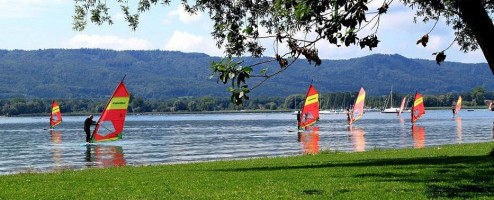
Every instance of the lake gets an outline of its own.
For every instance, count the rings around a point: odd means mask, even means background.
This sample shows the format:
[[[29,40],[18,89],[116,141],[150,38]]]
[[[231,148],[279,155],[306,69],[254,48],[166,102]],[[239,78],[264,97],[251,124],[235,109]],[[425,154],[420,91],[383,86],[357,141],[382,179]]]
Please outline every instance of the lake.
[[[49,128],[49,117],[0,117],[0,174],[55,171],[69,169],[147,165],[260,157],[287,156],[318,152],[323,150],[348,152],[395,148],[420,148],[445,144],[455,144],[493,141],[493,128],[494,112],[486,110],[462,111],[453,119],[450,110],[426,110],[426,114],[412,127],[410,120],[410,113],[405,113],[399,118],[394,114],[384,114],[377,112],[368,112],[358,121],[351,126],[346,126],[346,114],[321,115],[316,127],[301,133],[296,133],[296,116],[289,113],[242,113],[196,114],[134,115],[127,116],[124,131],[123,139],[112,142],[103,142],[91,147],[85,147],[83,125],[86,116],[63,116],[63,122],[53,131],[43,129]],[[100,116],[95,116],[95,121]]]

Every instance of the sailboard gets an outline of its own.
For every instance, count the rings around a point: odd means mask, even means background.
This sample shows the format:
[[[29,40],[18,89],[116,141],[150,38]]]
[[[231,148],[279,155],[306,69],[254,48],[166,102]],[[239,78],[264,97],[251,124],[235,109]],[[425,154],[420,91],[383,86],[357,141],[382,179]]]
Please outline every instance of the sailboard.
[[[457,101],[456,104],[455,109],[453,115],[454,116],[459,113],[460,109],[461,111],[462,98],[463,97],[459,96]]]
[[[305,100],[304,105],[301,112],[299,122],[298,129],[301,130],[316,123],[319,119],[319,95],[317,90],[311,84],[307,92]]]
[[[358,95],[351,113],[349,125],[356,121],[360,119],[363,115],[364,111],[363,112],[364,106],[366,93],[362,86],[361,88]]]
[[[403,111],[404,110],[407,99],[406,95],[402,100],[399,111],[398,111],[397,115],[399,116]]]
[[[411,119],[412,125],[417,120],[424,114],[425,114],[425,110],[424,106],[423,97],[420,93],[416,92],[415,94],[413,107],[412,110],[411,115]]]
[[[93,142],[113,141],[122,138],[122,134],[126,115],[129,101],[130,95],[125,86],[123,82],[124,77],[118,85],[107,103],[97,123],[96,127],[93,132],[91,141]]]
[[[56,126],[60,124],[62,121],[62,116],[60,110],[60,108],[57,102],[53,101],[52,102],[52,108],[50,118],[50,128],[52,129]]]

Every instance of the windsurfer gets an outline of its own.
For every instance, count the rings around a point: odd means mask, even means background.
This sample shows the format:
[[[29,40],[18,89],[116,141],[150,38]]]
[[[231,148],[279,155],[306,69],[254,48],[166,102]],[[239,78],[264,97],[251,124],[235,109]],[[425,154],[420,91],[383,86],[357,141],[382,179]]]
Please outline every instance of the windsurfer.
[[[351,118],[350,117],[350,113],[349,109],[346,110],[347,120],[347,124],[350,124]]]
[[[95,125],[97,124],[96,122],[91,119],[93,119],[93,115],[89,115],[87,119],[85,120],[84,125],[84,130],[86,134],[86,143],[89,143],[91,139],[91,135],[90,128],[91,125]]]
[[[300,129],[300,123],[301,115],[301,111],[298,111],[297,114],[297,125]]]
[[[452,109],[453,117],[456,113],[455,110],[456,112],[455,107],[455,106],[453,106]]]

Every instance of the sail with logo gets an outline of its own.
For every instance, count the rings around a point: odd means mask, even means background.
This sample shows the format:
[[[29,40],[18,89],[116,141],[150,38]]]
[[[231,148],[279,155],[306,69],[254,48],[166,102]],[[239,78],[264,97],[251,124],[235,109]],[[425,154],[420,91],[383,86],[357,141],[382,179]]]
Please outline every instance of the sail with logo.
[[[122,138],[122,134],[126,115],[129,101],[130,95],[125,86],[123,82],[124,77],[118,85],[107,103],[97,123],[97,125],[93,132],[92,137],[92,142],[112,141]]]
[[[411,114],[411,120],[412,124],[416,122],[424,113],[425,115],[425,111],[423,97],[420,93],[416,92],[415,95],[414,102]]]
[[[306,95],[305,102],[298,120],[298,129],[301,130],[314,124],[319,120],[319,95],[317,90],[311,84]]]

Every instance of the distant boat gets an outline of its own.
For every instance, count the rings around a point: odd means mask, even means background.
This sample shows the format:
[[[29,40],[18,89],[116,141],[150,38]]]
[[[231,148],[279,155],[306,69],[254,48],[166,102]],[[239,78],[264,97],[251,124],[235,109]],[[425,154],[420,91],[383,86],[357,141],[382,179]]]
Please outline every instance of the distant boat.
[[[124,126],[125,118],[127,111],[130,95],[125,86],[123,82],[124,77],[116,88],[106,105],[97,123],[96,127],[93,132],[92,137],[92,142],[113,141],[122,138],[122,134]]]
[[[420,93],[416,92],[415,94],[413,108],[412,106],[411,118],[411,122],[412,124],[422,116],[425,112],[424,106],[423,97]]]
[[[300,130],[310,126],[316,123],[319,119],[319,95],[317,90],[311,84],[307,92],[303,107],[300,116],[298,116],[298,129]]]
[[[365,99],[366,94],[364,89],[362,88],[361,88],[358,95],[356,100],[355,101],[350,118],[349,125],[353,123],[362,117],[364,113],[364,109]]]
[[[385,105],[383,111],[382,109],[381,113],[397,113],[399,112],[399,108],[397,108],[393,107],[393,101],[392,88],[388,99],[386,99]],[[387,103],[389,103],[390,107],[388,109],[387,107]]]
[[[52,129],[56,126],[60,124],[62,121],[62,117],[60,109],[58,103],[54,101],[52,101],[52,108],[50,118],[50,128]]]

